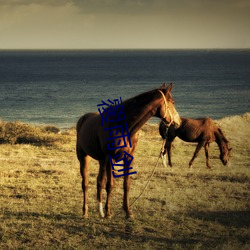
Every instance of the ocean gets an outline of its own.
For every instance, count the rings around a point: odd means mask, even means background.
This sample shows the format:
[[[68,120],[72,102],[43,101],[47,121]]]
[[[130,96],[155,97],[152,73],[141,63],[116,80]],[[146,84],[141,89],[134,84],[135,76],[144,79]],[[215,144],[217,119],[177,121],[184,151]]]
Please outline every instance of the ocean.
[[[165,82],[175,84],[172,93],[175,100],[175,106],[181,116],[196,118],[209,116],[214,119],[219,119],[226,116],[237,115],[250,111],[250,50],[101,50],[59,51],[0,51],[0,120],[7,121],[20,121],[35,124],[52,124],[62,128],[67,128],[75,125],[80,116],[88,112],[98,112],[97,105],[103,100],[121,98],[125,100],[136,95],[158,87]],[[159,122],[155,117],[151,122]]]

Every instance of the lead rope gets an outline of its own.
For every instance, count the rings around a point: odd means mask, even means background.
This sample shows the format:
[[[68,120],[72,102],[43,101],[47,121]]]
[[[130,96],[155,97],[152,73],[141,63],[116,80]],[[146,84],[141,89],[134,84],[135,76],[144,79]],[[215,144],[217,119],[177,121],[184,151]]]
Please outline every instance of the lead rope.
[[[162,144],[160,153],[156,163],[152,171],[151,175],[150,175],[146,184],[144,188],[137,198],[129,205],[129,207],[133,207],[131,206],[142,196],[146,189],[149,183],[152,178],[156,168],[158,166],[160,158],[163,156],[164,148],[166,140],[167,139],[164,139]],[[164,100],[165,106],[165,114],[163,118],[165,118],[167,114],[167,110],[169,112],[171,119],[170,123],[166,127],[166,135],[168,130],[168,129],[171,124],[173,121],[173,116],[171,112],[167,103],[166,97],[165,96],[161,90],[158,90],[161,94]]]
[[[162,154],[163,152],[166,139],[164,139],[162,145],[160,153],[156,163],[152,171],[151,175],[150,175],[146,184],[144,188],[137,198],[129,205],[129,207],[133,207],[131,206],[142,196],[146,189],[149,183],[152,178],[156,168],[158,166],[160,158],[162,157]]]
[[[142,191],[138,196],[129,206],[129,207],[133,207],[131,206],[135,204],[134,203],[138,201],[141,196],[142,196],[146,189],[149,183],[152,178],[156,168],[158,166],[160,158],[162,157],[162,153],[164,152],[164,148],[166,140],[167,139],[164,139],[162,144],[160,153],[156,163],[152,171],[151,175],[150,175],[146,184]],[[121,213],[121,211],[118,212],[117,210],[117,212],[113,213],[117,215]]]
[[[162,144],[160,153],[156,163],[152,171],[151,175],[150,175],[146,184],[144,188],[140,194],[138,196],[129,206],[129,207],[133,207],[131,206],[135,204],[134,203],[138,201],[138,199],[142,196],[146,189],[149,183],[152,178],[156,168],[158,166],[160,158],[163,156],[164,148],[166,140],[167,139],[164,139]],[[165,96],[161,90],[158,90],[161,94],[164,100],[165,106],[165,114],[163,118],[165,118],[167,114],[167,110],[169,112],[171,119],[170,123],[166,125],[166,134],[169,127],[173,121],[173,116],[168,106],[167,101]],[[113,213],[117,215],[121,213],[121,211]]]

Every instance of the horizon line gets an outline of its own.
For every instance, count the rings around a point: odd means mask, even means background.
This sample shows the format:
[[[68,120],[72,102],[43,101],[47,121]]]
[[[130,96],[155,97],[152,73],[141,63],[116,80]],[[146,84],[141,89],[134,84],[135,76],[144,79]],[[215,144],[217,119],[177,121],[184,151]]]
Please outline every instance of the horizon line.
[[[249,48],[241,47],[243,48],[0,48],[0,51],[137,51],[160,51],[181,50],[250,50],[250,46]]]

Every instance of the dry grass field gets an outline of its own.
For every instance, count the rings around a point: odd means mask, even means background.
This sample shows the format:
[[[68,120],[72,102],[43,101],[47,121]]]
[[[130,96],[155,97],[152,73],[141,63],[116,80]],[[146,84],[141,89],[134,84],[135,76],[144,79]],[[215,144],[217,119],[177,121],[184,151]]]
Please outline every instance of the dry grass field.
[[[75,133],[74,129],[59,133],[54,127],[34,127],[18,123],[0,123],[0,249],[250,249],[250,147],[249,143],[250,127],[250,113],[240,116],[230,117],[217,121],[233,148],[231,161],[231,165],[227,167],[223,166],[219,159],[219,150],[215,143],[211,144],[211,163],[214,169],[208,170],[205,166],[205,155],[203,149],[190,170],[187,166],[196,146],[176,139],[174,144],[172,161],[174,165],[173,169],[163,167],[162,161],[159,165],[143,196],[132,206],[136,218],[132,221],[125,220],[125,214],[122,209],[122,201],[123,191],[121,178],[116,178],[116,185],[112,195],[112,209],[113,215],[110,220],[99,218],[96,199],[96,181],[98,165],[94,160],[91,162],[89,192],[89,219],[82,219],[82,201],[81,180],[78,161],[75,154]],[[130,198],[131,202],[139,195],[152,171],[158,157],[161,146],[161,139],[156,125],[145,125],[141,131],[134,162],[134,168],[137,172],[132,178]]]

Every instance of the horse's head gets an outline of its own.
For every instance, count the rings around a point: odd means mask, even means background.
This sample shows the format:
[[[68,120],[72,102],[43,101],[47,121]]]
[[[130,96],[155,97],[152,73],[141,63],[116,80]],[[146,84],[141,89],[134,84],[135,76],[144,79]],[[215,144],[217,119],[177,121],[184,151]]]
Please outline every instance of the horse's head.
[[[232,148],[230,148],[226,151],[225,151],[221,154],[220,155],[220,160],[222,161],[223,165],[227,165],[229,161],[230,155],[230,151],[231,153]]]
[[[232,148],[228,148],[228,146],[227,144],[225,148],[224,146],[224,150],[221,152],[220,157],[221,162],[222,160],[223,165],[227,165],[229,161],[230,155]]]
[[[229,142],[224,135],[221,129],[219,127],[218,130],[219,133],[216,134],[218,139],[220,136],[220,140],[216,140],[220,143],[218,143],[220,150],[220,160],[222,161],[223,165],[227,165],[227,164],[229,161],[230,155],[232,148],[229,148]]]
[[[171,126],[169,125],[174,125],[175,129],[179,127],[181,123],[181,119],[178,113],[175,108],[174,103],[174,101],[172,97],[171,92],[173,86],[172,82],[167,88],[167,86],[165,82],[157,91],[161,94],[162,98],[162,101],[160,106],[158,109],[158,115],[162,120],[167,127]]]

